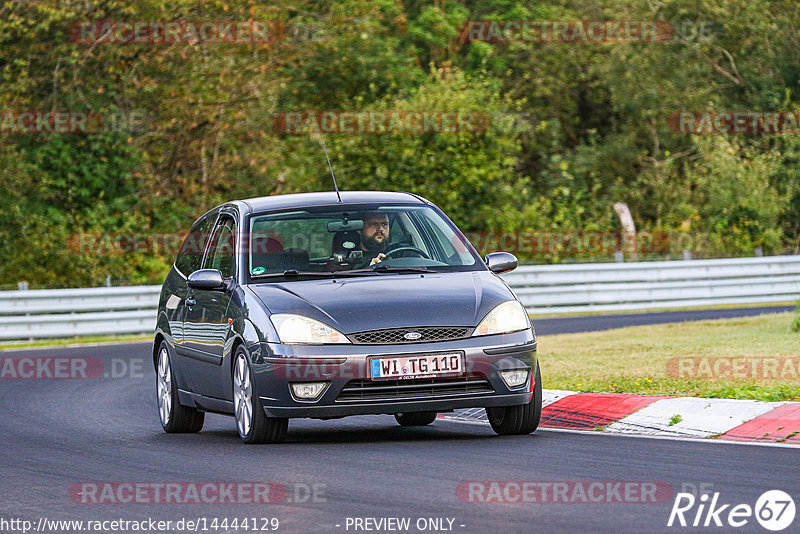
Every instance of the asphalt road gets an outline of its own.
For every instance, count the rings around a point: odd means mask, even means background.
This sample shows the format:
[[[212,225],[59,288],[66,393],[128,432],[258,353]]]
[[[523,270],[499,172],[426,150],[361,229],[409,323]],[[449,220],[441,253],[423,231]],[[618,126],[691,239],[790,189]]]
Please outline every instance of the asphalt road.
[[[213,518],[278,518],[278,532],[368,532],[354,529],[354,518],[411,518],[409,532],[418,532],[416,521],[421,518],[448,518],[454,532],[660,532],[697,530],[667,526],[676,491],[705,484],[704,489],[719,493],[719,503],[754,505],[764,490],[779,489],[789,492],[800,506],[800,452],[796,449],[703,442],[663,440],[539,430],[531,436],[497,437],[488,426],[438,420],[429,427],[410,429],[398,427],[391,416],[366,416],[327,421],[292,420],[286,444],[247,446],[240,442],[232,418],[210,415],[200,435],[166,435],[159,426],[155,398],[154,374],[149,365],[149,344],[139,343],[1,353],[0,358],[77,356],[102,359],[106,375],[95,379],[4,379],[0,381],[0,429],[4,457],[0,465],[0,531],[14,533],[10,519],[108,520],[172,520],[206,518],[207,532],[224,532],[210,527]],[[286,498],[271,504],[152,504],[145,502],[85,505],[86,493],[77,494],[86,482],[136,483],[275,482],[286,488]],[[586,503],[568,493],[567,502],[470,502],[469,494],[457,493],[469,481],[582,481],[585,490],[592,481],[654,483],[668,494],[654,502]],[[506,488],[511,499],[520,498],[512,486],[484,485],[485,491],[472,493],[472,500],[502,496],[490,493],[491,488]],[[763,531],[753,517],[739,532]],[[116,498],[98,492],[95,496],[107,502]],[[685,515],[691,524],[698,506]],[[788,531],[798,530],[799,517]],[[603,494],[617,500],[613,490]],[[731,527],[711,529],[722,533]]]
[[[778,313],[792,311],[796,308],[792,306],[762,306],[760,307],[689,310],[630,314],[596,315],[565,317],[541,318],[534,318],[534,324],[537,335],[546,335],[604,330],[632,326],[638,326],[650,324],[672,323],[752,316],[770,313]]]

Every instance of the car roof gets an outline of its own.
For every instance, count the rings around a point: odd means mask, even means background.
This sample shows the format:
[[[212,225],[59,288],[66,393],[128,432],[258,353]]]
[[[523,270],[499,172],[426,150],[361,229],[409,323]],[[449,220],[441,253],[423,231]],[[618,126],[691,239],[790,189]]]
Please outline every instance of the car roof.
[[[233,204],[243,205],[248,212],[256,212],[281,209],[286,209],[340,204],[345,205],[375,203],[430,204],[425,199],[411,193],[401,192],[371,191],[340,191],[342,203],[334,192],[315,192],[257,197],[233,202]]]

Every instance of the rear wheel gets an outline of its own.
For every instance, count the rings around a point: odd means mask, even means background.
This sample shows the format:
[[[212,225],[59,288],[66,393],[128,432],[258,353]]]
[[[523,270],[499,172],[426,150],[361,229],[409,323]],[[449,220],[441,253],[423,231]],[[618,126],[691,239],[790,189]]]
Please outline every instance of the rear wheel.
[[[241,345],[236,351],[233,369],[233,393],[235,417],[240,437],[247,444],[270,443],[279,443],[285,439],[288,428],[288,419],[267,417],[259,398],[255,391],[247,353]]]
[[[535,431],[539,424],[541,418],[542,402],[542,391],[540,371],[537,363],[534,389],[531,401],[523,405],[486,408],[487,417],[493,430],[500,435],[510,435],[529,434]]]
[[[168,433],[195,433],[200,431],[204,423],[204,413],[194,408],[184,406],[179,403],[177,389],[168,348],[166,341],[162,341],[159,348],[156,371],[156,387],[160,421],[163,429]]]
[[[437,416],[437,412],[433,411],[426,411],[422,412],[415,412],[395,414],[395,418],[401,426],[423,426],[434,422]]]

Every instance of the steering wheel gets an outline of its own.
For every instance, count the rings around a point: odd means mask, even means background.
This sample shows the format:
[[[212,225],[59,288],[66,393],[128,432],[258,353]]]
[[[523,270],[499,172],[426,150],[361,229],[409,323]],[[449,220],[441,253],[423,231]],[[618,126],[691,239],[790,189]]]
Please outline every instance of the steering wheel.
[[[422,250],[416,247],[410,246],[403,246],[394,249],[386,253],[385,254],[386,258],[390,257],[396,253],[402,251],[409,251],[413,252],[426,259],[430,259],[430,257]]]

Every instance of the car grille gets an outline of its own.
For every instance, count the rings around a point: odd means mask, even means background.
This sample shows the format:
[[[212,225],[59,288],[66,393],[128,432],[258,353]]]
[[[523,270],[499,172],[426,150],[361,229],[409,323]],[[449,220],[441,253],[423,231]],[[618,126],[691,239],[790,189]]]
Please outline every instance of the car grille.
[[[462,339],[468,337],[471,332],[471,328],[463,327],[421,327],[419,328],[403,328],[376,330],[356,333],[349,336],[355,344],[387,344],[418,343]],[[408,339],[404,337],[406,335],[415,333],[421,336],[416,339]]]
[[[347,383],[337,398],[337,402],[349,402],[363,400],[393,400],[448,395],[493,393],[494,390],[482,374],[475,374],[463,377],[430,379],[385,380],[375,381],[364,379],[353,380]]]

